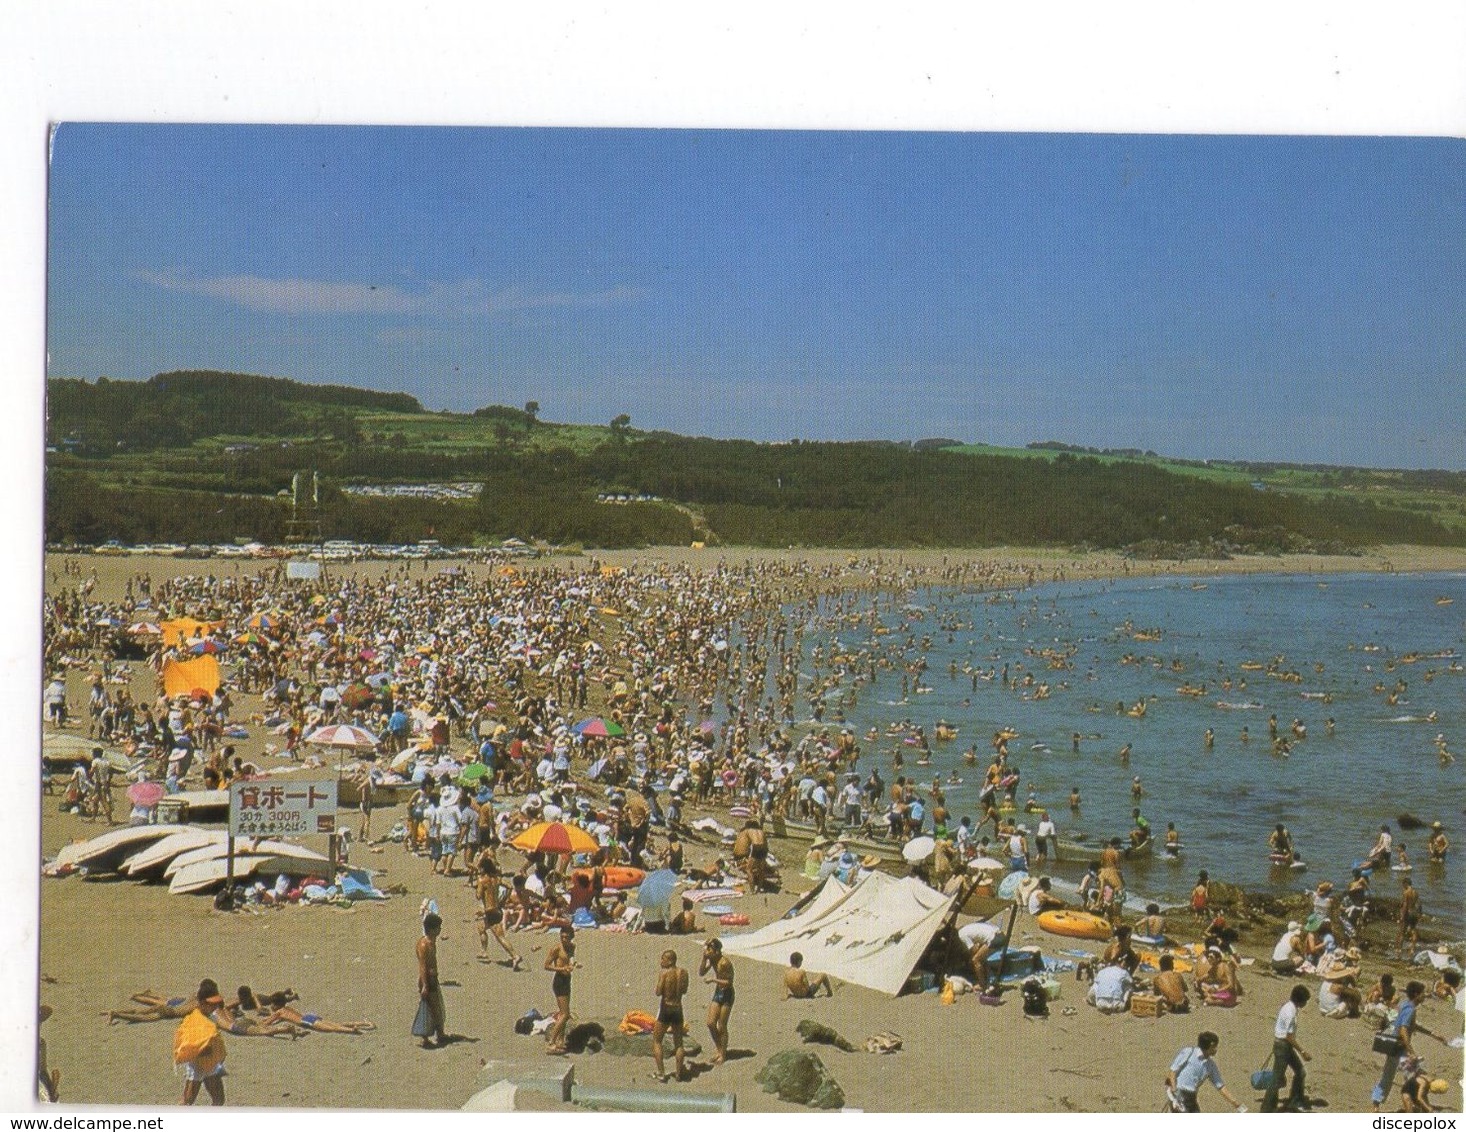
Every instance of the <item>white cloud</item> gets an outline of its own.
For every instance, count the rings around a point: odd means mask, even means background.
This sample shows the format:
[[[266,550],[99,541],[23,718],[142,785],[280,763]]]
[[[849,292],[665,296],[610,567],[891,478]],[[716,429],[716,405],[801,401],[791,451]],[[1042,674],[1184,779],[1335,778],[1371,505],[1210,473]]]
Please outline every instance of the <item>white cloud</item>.
[[[292,316],[349,314],[450,316],[481,315],[538,308],[603,306],[635,301],[644,294],[643,288],[621,285],[597,291],[535,291],[513,286],[492,291],[477,279],[453,283],[431,282],[415,290],[396,285],[299,279],[273,279],[250,275],[198,277],[168,272],[139,272],[138,279],[163,289],[200,295],[259,312]]]

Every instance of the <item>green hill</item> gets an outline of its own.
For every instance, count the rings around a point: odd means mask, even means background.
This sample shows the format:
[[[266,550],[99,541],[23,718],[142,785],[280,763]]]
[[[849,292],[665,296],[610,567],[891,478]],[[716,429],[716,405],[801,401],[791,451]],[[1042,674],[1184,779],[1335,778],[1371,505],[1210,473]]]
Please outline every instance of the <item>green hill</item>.
[[[1334,551],[1386,543],[1466,545],[1466,478],[1458,473],[1386,473],[1367,470],[1202,465],[1141,454],[1091,454],[1046,447],[1008,450],[885,442],[756,443],[637,431],[623,415],[604,427],[538,421],[536,407],[487,406],[473,414],[429,413],[411,396],[245,375],[185,371],[141,382],[52,380],[49,389],[46,529],[48,542],[281,540],[290,512],[278,495],[302,469],[319,472],[325,536],[394,543],[432,536],[446,543],[469,544],[514,536],[590,546],[674,544],[696,539],[742,545],[977,547],[1010,544],[1127,548],[1138,554],[1197,555],[1280,549]],[[463,483],[484,485],[475,500],[391,499],[354,493],[361,485]]]

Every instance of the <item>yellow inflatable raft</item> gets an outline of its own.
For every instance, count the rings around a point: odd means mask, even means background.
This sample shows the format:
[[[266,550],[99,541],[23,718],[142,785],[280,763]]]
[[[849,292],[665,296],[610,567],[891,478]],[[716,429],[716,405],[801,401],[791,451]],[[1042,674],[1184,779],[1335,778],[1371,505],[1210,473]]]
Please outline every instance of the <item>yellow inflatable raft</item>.
[[[1040,913],[1037,918],[1038,926],[1043,930],[1060,936],[1106,941],[1112,934],[1109,922],[1102,917],[1075,910],[1058,909]]]

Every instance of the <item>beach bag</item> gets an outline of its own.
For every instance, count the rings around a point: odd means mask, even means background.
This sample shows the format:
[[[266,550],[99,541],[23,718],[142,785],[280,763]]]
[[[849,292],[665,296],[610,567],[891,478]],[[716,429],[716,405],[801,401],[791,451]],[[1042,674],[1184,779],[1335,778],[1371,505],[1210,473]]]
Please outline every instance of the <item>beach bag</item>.
[[[412,1036],[422,1039],[428,1038],[432,1032],[432,1013],[426,998],[420,998],[416,1014],[412,1026],[411,1032]]]
[[[1274,1086],[1276,1071],[1274,1067],[1274,1060],[1271,1056],[1264,1063],[1262,1067],[1252,1073],[1250,1077],[1250,1083],[1255,1090],[1265,1092]]]
[[[1395,1032],[1381,1032],[1373,1035],[1372,1044],[1373,1053],[1385,1055],[1387,1057],[1397,1057],[1404,1052],[1403,1043]]]
[[[541,1020],[542,1016],[537,1010],[533,1008],[514,1022],[513,1028],[515,1033],[523,1036],[527,1036],[533,1033],[535,1023]]]
[[[633,1009],[625,1013],[618,1027],[621,1033],[633,1036],[650,1033],[653,1029],[655,1024],[655,1017],[643,1011]]]
[[[1028,978],[1022,985],[1022,1008],[1024,1015],[1032,1017],[1047,1017],[1049,1013],[1048,1002],[1048,997],[1041,982],[1035,978]]]
[[[196,1009],[184,1017],[175,1030],[174,1045],[174,1064],[179,1065],[189,1062],[196,1062],[200,1070],[206,1074],[221,1063],[224,1057],[223,1041],[217,1025],[200,1011]]]

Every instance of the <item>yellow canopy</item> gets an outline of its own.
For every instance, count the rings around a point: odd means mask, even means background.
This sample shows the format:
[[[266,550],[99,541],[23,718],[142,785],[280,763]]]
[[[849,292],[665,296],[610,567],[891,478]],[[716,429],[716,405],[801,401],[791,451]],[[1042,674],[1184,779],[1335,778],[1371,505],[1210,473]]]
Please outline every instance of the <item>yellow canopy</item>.
[[[184,617],[162,622],[159,626],[166,645],[182,645],[193,639],[196,634],[201,634],[215,627],[215,623],[204,622],[190,617]]]
[[[201,689],[212,695],[218,688],[221,682],[220,666],[212,655],[204,655],[186,661],[170,660],[165,663],[162,672],[162,680],[165,692],[170,698],[180,695],[187,695],[194,689]]]

